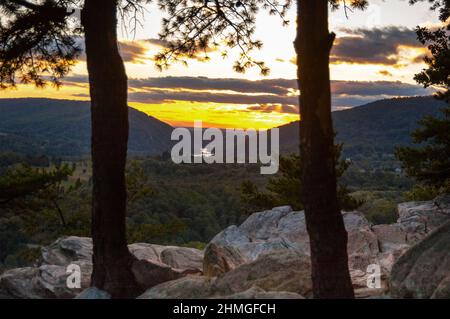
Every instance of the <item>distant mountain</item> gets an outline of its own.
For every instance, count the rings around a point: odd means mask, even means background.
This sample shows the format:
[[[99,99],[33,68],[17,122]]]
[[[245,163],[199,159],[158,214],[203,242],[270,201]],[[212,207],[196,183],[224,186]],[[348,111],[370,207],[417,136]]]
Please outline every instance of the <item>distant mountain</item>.
[[[46,99],[0,99],[0,151],[11,151],[26,154],[43,154],[55,156],[78,156],[90,153],[90,102]],[[414,97],[383,100],[346,110],[333,112],[333,118],[338,142],[344,142],[344,155],[355,159],[392,154],[395,146],[411,144],[410,134],[417,126],[417,121],[425,115],[440,115],[439,109],[446,105],[431,97]],[[170,149],[172,144],[170,137],[173,127],[132,108],[129,109],[130,129],[129,153],[135,155],[159,154]],[[298,121],[280,127],[280,143],[282,153],[296,152],[299,144]]]
[[[90,102],[79,101],[31,98],[23,99],[0,99],[0,151],[10,151],[25,154],[44,154],[54,156],[76,156],[90,154],[90,137],[91,133]],[[171,126],[132,108],[129,108],[130,131],[129,146],[129,154],[160,154],[164,151],[169,150],[171,146],[170,136],[173,129]]]
[[[361,106],[346,110],[333,112],[333,119],[338,142],[344,142],[344,154],[351,157],[362,155],[381,154],[392,154],[396,145],[407,145],[413,143],[409,134],[417,128],[417,121],[426,115],[441,116],[439,110],[447,104],[437,100],[432,97],[412,97],[410,98],[400,98],[381,100]],[[280,127],[280,142],[282,152],[292,152],[298,150],[299,140],[299,126],[297,121]]]

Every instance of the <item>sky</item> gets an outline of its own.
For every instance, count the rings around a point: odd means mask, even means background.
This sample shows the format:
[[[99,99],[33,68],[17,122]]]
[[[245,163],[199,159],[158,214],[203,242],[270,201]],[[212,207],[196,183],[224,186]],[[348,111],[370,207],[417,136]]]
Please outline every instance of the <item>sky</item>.
[[[163,48],[158,38],[162,13],[155,7],[149,5],[140,20],[143,24],[133,33],[127,30],[127,24],[123,22],[119,28],[121,54],[124,59],[129,80],[129,105],[174,126],[191,126],[195,120],[202,120],[205,127],[270,128],[298,120],[298,92],[296,82],[295,54],[292,43],[295,37],[295,10],[291,9],[287,17],[291,22],[289,26],[283,27],[279,18],[261,11],[257,18],[257,27],[255,37],[263,41],[263,48],[252,55],[256,58],[265,61],[270,70],[269,76],[261,76],[259,70],[252,69],[243,74],[234,72],[232,68],[234,59],[239,52],[230,52],[225,60],[219,50],[208,53],[210,60],[205,62],[200,59],[189,61],[188,66],[174,64],[167,70],[160,71],[156,69],[153,57]],[[424,89],[414,83],[413,76],[425,67],[422,58],[428,52],[417,40],[414,30],[415,26],[432,26],[438,24],[437,13],[429,10],[426,2],[410,6],[407,0],[372,0],[367,10],[349,13],[348,19],[342,9],[330,13],[330,30],[337,34],[330,65],[333,111],[362,105],[379,99],[408,96],[429,95],[434,89]],[[2,97],[44,97],[83,100],[89,99],[85,59],[82,55],[78,63],[64,80],[64,85],[58,89],[51,87],[39,89],[26,85],[20,85],[15,89],[0,92]]]

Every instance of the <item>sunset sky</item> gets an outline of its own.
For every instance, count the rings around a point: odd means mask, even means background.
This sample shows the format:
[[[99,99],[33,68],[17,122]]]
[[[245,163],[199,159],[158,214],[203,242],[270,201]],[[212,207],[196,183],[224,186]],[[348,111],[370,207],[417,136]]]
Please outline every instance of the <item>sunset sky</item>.
[[[233,57],[239,52],[230,52],[228,59],[222,59],[220,50],[210,53],[210,62],[190,61],[188,66],[174,65],[168,70],[160,72],[154,66],[153,56],[162,48],[157,38],[162,14],[154,7],[150,6],[141,21],[143,25],[135,35],[127,33],[123,24],[120,29],[122,55],[125,61],[129,80],[129,97],[130,105],[161,120],[176,126],[190,126],[194,120],[203,120],[206,126],[250,128],[268,128],[284,124],[298,119],[295,56],[292,44],[295,36],[295,10],[291,9],[289,19],[292,23],[287,27],[283,27],[279,18],[262,13],[258,16],[256,37],[264,42],[262,50],[255,52],[254,56],[265,61],[271,69],[270,75],[263,78],[255,68],[242,75],[232,71]],[[330,27],[337,35],[331,58],[331,69],[333,100],[333,109],[339,109],[357,106],[380,99],[401,96],[428,95],[433,91],[423,89],[414,83],[413,76],[424,67],[421,57],[427,52],[416,39],[414,28],[418,25],[438,25],[437,12],[429,11],[427,3],[410,6],[407,0],[373,0],[367,11],[350,13],[348,20],[342,10],[330,13]],[[2,91],[2,97],[42,97],[87,100],[88,96],[86,65],[82,56],[80,61],[65,80],[63,87],[58,90],[54,88],[37,89],[30,86],[19,85],[17,89]]]

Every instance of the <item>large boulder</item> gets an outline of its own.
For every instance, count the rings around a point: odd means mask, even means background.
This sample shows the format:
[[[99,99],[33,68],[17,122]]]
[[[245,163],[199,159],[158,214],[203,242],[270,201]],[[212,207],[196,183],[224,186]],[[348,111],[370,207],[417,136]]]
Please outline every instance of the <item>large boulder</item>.
[[[403,229],[400,224],[391,224],[387,225],[383,224],[384,225],[376,225],[372,226],[372,230],[375,234],[379,243],[379,248],[381,252],[385,252],[402,249],[409,246],[407,240],[407,234]]]
[[[72,298],[82,291],[90,286],[90,279],[92,271],[92,263],[84,260],[77,261],[73,261],[71,264],[79,266],[80,271],[80,288],[68,288],[67,281],[68,277],[71,273],[66,266],[42,264],[39,268],[39,272],[36,278],[38,285],[45,290],[47,298],[68,299]]]
[[[66,266],[74,261],[78,261],[82,260],[90,262],[92,258],[93,247],[91,238],[83,237],[70,236],[68,237],[64,237],[57,240],[53,243],[47,247],[43,247],[41,253],[42,259],[42,263],[49,265],[55,265]]]
[[[184,270],[188,270],[192,272],[201,272],[203,265],[203,251],[193,248],[173,246],[166,246],[143,243],[135,243],[128,246],[131,253],[139,260],[149,260],[169,266],[169,267]]]
[[[203,265],[203,251],[194,248],[180,247],[176,247],[170,246],[162,250],[160,256],[161,256],[161,260],[164,264],[168,265],[173,268],[187,270],[196,271],[201,272]]]
[[[258,298],[274,298],[284,296],[291,298],[302,298],[302,296],[310,296],[312,291],[311,272],[309,256],[302,254],[295,253],[294,251],[285,250],[266,254],[262,254],[255,260],[249,263],[245,263],[230,271],[217,277],[197,276],[189,276],[176,280],[163,283],[147,290],[140,298],[146,299],[163,298],[189,299],[202,298]]]
[[[415,244],[434,230],[450,220],[450,195],[442,195],[430,201],[414,202],[408,202],[399,204],[398,207],[399,218],[397,222],[401,227],[405,231],[408,243]]]
[[[203,263],[203,275],[213,277],[226,273],[234,269],[240,265],[247,262],[247,260],[237,249],[232,246],[220,246],[214,243],[210,243],[207,247],[205,251],[205,257]]]
[[[212,295],[211,288],[212,284],[215,280],[215,277],[197,276],[187,276],[177,280],[166,282],[151,288],[144,292],[138,299],[202,299],[210,297]]]
[[[29,267],[24,268],[12,269],[5,272],[0,276],[0,295],[2,298],[15,299],[41,299],[46,297],[45,291],[37,284],[37,278],[39,271],[37,268]]]
[[[391,291],[393,296],[399,298],[450,298],[450,222],[447,223],[433,232],[422,241],[411,248],[399,258],[392,268],[391,277]]]
[[[206,248],[203,269],[204,274],[208,276],[216,276],[234,269],[239,265],[257,260],[261,255],[283,251],[290,251],[297,254],[306,256],[310,255],[309,238],[306,228],[305,215],[303,211],[293,211],[288,205],[270,210],[252,214],[239,226],[230,226],[214,237]],[[349,262],[350,268],[365,271],[368,265],[377,262],[377,257],[380,252],[377,235],[372,230],[371,225],[360,212],[345,212],[343,217],[349,238],[348,242]]]
[[[268,291],[285,291],[297,293],[303,296],[307,296],[311,295],[312,289],[311,272],[310,259],[308,255],[303,254],[290,250],[283,250],[261,255],[255,260],[249,263],[243,264],[232,271],[228,272],[223,275],[218,277],[213,286],[214,294],[224,296],[248,290],[252,287],[258,287]]]
[[[164,282],[174,280],[182,277],[186,274],[181,270],[175,269],[165,264],[155,261],[142,259],[134,262],[132,266],[132,271],[138,284],[144,289],[149,288]]]
[[[245,291],[240,292],[227,296],[222,296],[219,298],[230,299],[306,299],[297,293],[284,291],[265,291],[264,289],[257,287],[253,287]]]

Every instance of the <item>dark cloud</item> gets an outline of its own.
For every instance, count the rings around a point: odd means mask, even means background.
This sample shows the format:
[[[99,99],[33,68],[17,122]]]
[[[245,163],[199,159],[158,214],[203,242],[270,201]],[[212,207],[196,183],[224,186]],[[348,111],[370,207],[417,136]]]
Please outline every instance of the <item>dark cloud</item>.
[[[393,76],[392,73],[387,70],[381,70],[377,73],[384,76],[389,76],[389,77]]]
[[[421,46],[413,29],[392,26],[380,29],[355,29],[357,30],[344,29],[343,31],[349,35],[337,38],[331,54],[331,61],[336,63],[341,62],[364,64],[375,64],[394,65],[398,63],[398,50],[400,46],[422,47]]]
[[[145,55],[147,51],[147,48],[143,42],[139,41],[123,41],[119,42],[119,50],[123,60],[126,62],[137,63],[144,63],[141,61],[145,60],[149,60],[149,57]]]
[[[276,95],[271,95],[263,94],[259,95],[224,93],[219,93],[215,92],[213,93],[202,91],[177,91],[147,89],[148,90],[135,92],[131,91],[128,96],[130,101],[148,103],[163,103],[169,101],[174,101],[205,102],[218,103],[241,104],[270,104],[274,103],[281,104],[296,104],[298,99],[296,96]]]
[[[168,47],[168,45],[169,45],[167,41],[156,38],[145,39],[144,41],[156,46],[163,48]]]
[[[165,88],[178,89],[182,88],[196,90],[228,90],[243,93],[263,93],[279,95],[286,94],[288,93],[290,89],[297,87],[296,80],[282,79],[271,79],[255,81],[227,78],[217,78],[213,79],[205,77],[161,77],[163,78],[129,79],[129,85],[133,87]]]
[[[129,101],[156,104],[179,101],[206,103],[220,103],[248,105],[247,110],[251,111],[293,113],[298,113],[298,98],[295,94],[297,89],[296,80],[292,79],[270,79],[255,81],[240,79],[235,79],[196,77],[159,77],[161,78],[129,79]],[[380,99],[402,96],[409,96],[430,95],[433,90],[423,88],[417,85],[391,81],[378,81],[374,82],[362,81],[332,81],[331,86],[333,97],[333,106],[337,108],[357,106]],[[67,85],[77,85],[88,82],[86,76],[75,75],[66,79]]]
[[[420,86],[412,84],[405,83],[398,81],[376,81],[372,82],[368,81],[331,81],[331,87],[332,93],[336,95],[342,94],[349,95],[372,96],[386,95],[387,96],[407,96],[428,95],[433,92],[430,90],[424,89]]]
[[[254,105],[250,106],[245,110],[252,111],[257,111],[265,113],[270,113],[274,112],[283,113],[291,113],[295,114],[299,113],[298,106],[294,105],[271,104],[260,104],[258,105]]]
[[[142,60],[149,60],[150,58],[144,54],[147,52],[147,47],[146,43],[150,41],[147,40],[139,40],[135,41],[119,41],[119,51],[122,57],[125,62],[136,63],[142,63]],[[86,60],[85,49],[85,45],[84,38],[80,37],[77,37],[76,42],[81,51],[82,52],[78,58],[81,62]]]

